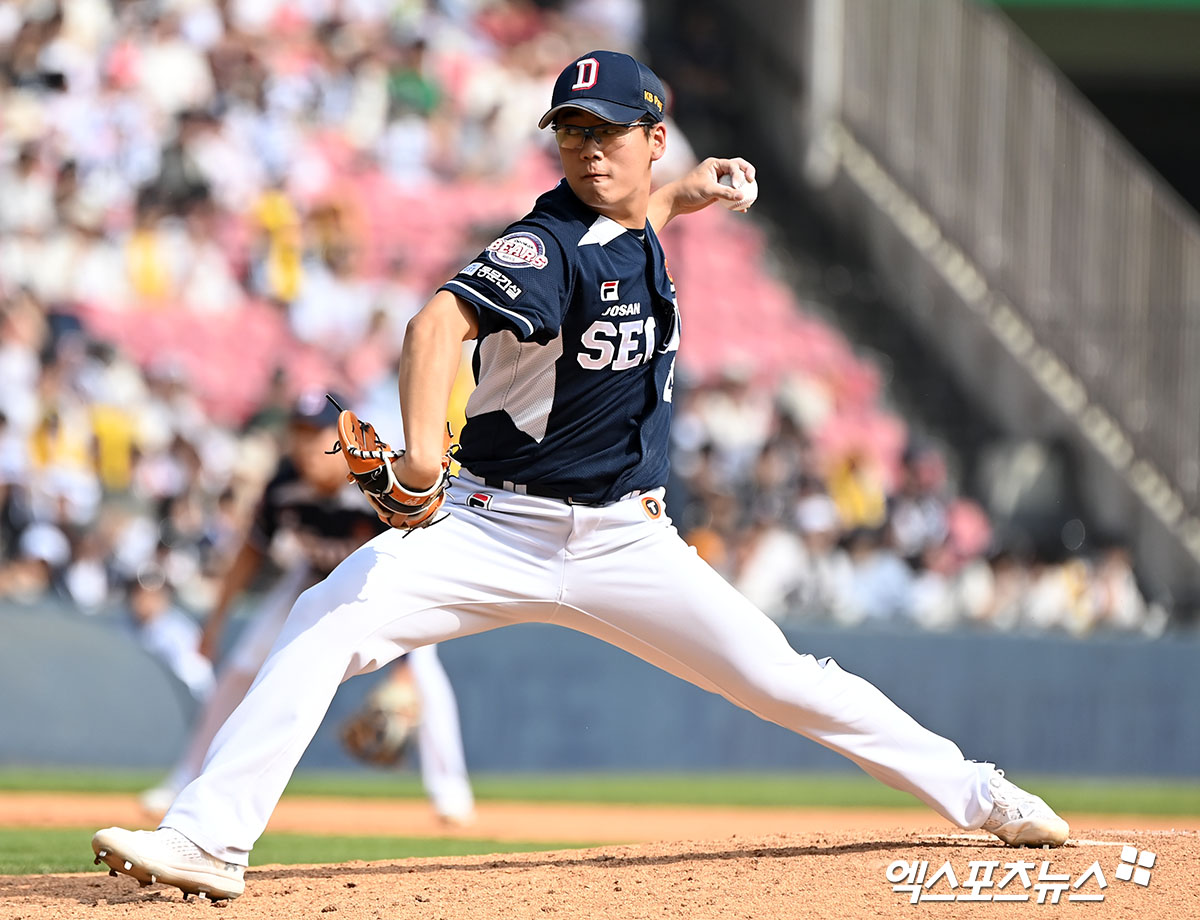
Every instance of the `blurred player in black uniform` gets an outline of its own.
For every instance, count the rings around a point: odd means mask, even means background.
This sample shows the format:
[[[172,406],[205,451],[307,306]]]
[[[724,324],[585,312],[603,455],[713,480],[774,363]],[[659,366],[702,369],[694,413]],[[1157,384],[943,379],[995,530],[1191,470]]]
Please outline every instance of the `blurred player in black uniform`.
[[[193,728],[181,758],[164,781],[141,795],[142,806],[156,815],[166,811],[180,790],[198,775],[213,737],[244,697],[275,642],[298,595],[322,579],[352,551],[385,528],[356,487],[346,482],[343,459],[325,452],[337,439],[337,410],[318,392],[300,398],[289,419],[286,451],[263,494],[244,542],[224,578],[201,640],[200,651],[215,663],[230,609],[269,559],[283,571],[220,668],[216,687]],[[380,691],[390,700],[409,700],[411,709],[420,709],[418,739],[423,783],[438,815],[450,823],[466,823],[473,816],[473,795],[468,781],[454,693],[433,645],[417,649],[396,663]]]

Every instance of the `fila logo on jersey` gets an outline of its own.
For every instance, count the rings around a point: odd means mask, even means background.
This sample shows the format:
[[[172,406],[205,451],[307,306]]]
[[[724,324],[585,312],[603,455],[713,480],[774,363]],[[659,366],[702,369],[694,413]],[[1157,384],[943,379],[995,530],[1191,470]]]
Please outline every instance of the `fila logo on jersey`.
[[[497,264],[512,268],[521,268],[530,267],[540,270],[545,268],[548,262],[543,241],[533,233],[518,231],[497,239],[487,246],[488,258]]]
[[[657,498],[650,496],[646,496],[641,498],[642,505],[647,516],[652,520],[656,520],[662,516],[663,512],[663,508],[661,503]]]
[[[619,282],[617,279],[612,281],[603,281],[600,285],[600,298],[602,302],[610,302],[619,300],[618,290]]]
[[[470,507],[485,509],[489,509],[492,496],[488,493],[475,492],[467,496],[466,504]]]
[[[594,58],[587,58],[577,62],[577,77],[576,81],[571,88],[573,90],[581,90],[593,87],[596,83],[598,79],[598,61]]]

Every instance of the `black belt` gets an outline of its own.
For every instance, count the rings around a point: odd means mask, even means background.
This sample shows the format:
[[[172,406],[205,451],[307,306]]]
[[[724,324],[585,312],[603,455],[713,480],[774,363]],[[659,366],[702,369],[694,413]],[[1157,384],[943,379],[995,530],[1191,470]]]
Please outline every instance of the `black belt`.
[[[530,485],[518,484],[493,478],[476,476],[463,469],[459,474],[461,478],[490,488],[560,501],[570,505],[577,505],[591,507],[600,507],[614,503],[612,501],[600,501],[592,499],[583,499],[565,495],[559,490],[534,484]],[[636,490],[616,500],[634,497],[641,494],[641,490]]]
[[[539,486],[535,484],[516,486],[512,483],[506,484],[502,481],[484,477],[483,482],[489,488],[512,491],[522,494],[561,501],[569,505],[577,505],[595,507],[603,506],[611,502],[579,499],[571,496],[564,495],[559,491]]]

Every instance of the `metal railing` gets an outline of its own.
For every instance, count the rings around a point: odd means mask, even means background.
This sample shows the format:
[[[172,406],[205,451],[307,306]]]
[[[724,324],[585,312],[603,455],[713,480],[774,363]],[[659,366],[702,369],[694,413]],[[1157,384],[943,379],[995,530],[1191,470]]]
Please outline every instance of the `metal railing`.
[[[845,131],[935,223],[941,236],[962,251],[1037,344],[1052,354],[1086,406],[1107,417],[1106,433],[1114,463],[1138,464],[1139,492],[1154,495],[1160,517],[1180,519],[1200,511],[1200,228],[1195,215],[997,12],[963,0],[844,0],[840,119]]]

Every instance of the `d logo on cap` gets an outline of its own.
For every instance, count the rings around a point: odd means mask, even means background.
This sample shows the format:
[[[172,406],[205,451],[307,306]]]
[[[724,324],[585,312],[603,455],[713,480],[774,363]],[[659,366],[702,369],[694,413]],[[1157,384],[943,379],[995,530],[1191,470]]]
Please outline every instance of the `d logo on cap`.
[[[546,128],[561,110],[578,109],[589,112],[610,123],[625,125],[641,122],[654,124],[663,121],[665,92],[660,80],[648,67],[627,54],[603,50],[593,50],[571,62],[561,72],[554,85],[551,106],[538,123],[540,128]]]
[[[587,58],[576,62],[577,74],[576,82],[571,86],[571,90],[582,90],[594,87],[598,79],[599,63],[595,58]]]

